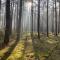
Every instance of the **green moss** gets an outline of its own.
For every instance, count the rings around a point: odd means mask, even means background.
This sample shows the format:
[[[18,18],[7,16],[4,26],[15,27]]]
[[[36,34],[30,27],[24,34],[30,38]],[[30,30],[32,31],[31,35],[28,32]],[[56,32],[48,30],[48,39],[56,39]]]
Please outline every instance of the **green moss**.
[[[24,48],[24,41],[22,40],[20,40],[18,44],[17,44],[15,48],[11,54],[7,59],[8,60],[17,60],[22,59]]]

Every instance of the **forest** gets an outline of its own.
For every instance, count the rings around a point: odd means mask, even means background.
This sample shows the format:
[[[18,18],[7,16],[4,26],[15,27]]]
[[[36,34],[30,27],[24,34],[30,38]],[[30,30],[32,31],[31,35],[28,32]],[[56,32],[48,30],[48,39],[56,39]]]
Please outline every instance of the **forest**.
[[[60,0],[0,0],[0,60],[60,60]]]

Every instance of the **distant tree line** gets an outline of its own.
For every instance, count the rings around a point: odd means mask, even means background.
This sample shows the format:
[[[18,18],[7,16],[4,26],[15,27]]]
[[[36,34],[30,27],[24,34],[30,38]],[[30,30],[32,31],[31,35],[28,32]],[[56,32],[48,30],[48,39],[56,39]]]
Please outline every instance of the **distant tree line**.
[[[6,4],[6,8],[5,9],[6,9],[6,14],[5,15],[6,15],[6,21],[5,22],[7,23],[5,25],[7,25],[5,26],[5,36],[4,36],[4,44],[7,45],[9,43],[9,40],[12,33],[13,16],[17,18],[15,18],[16,19],[16,22],[14,22],[15,28],[16,28],[17,38],[16,37],[17,41],[20,39],[21,27],[23,27],[21,26],[23,24],[21,23],[22,22],[22,16],[23,14],[22,13],[23,12],[23,9],[22,8],[23,8],[25,2],[28,0],[25,1],[25,0],[16,0],[16,1],[15,0],[6,0],[5,4]],[[46,18],[46,32],[45,32],[48,38],[49,37],[49,18],[50,18],[49,16],[49,2],[50,0],[42,1],[42,0],[37,0],[37,4],[34,2],[34,0],[28,2],[31,2],[32,5],[31,5],[31,21],[30,21],[31,22],[31,36],[33,36],[33,33],[34,33],[34,24],[33,24],[35,20],[33,20],[34,19],[34,14],[36,16],[35,14],[37,14],[37,24],[35,24],[36,25],[35,28],[36,28],[37,25],[37,33],[38,33],[38,38],[40,38],[40,33],[41,33],[41,30],[44,31],[44,27],[43,26],[44,23],[43,23],[45,19]],[[59,2],[59,21],[57,19],[58,17],[57,17],[57,0],[52,0],[53,1],[52,9],[51,9],[51,15],[52,15],[52,18],[51,18],[52,19],[52,29],[51,28],[52,32],[56,36],[60,33],[60,2],[58,1]],[[43,11],[43,15],[41,11],[41,3],[44,2],[43,7],[42,6],[43,10],[42,11]],[[37,5],[37,10],[34,12],[34,4],[36,5],[35,8],[36,8]],[[2,4],[1,3],[2,0],[0,0],[0,10],[1,10],[1,6]],[[44,8],[46,8],[46,14],[44,14],[45,11]],[[42,25],[41,25],[41,18],[44,20],[42,21]],[[44,15],[46,15],[46,17],[44,18]],[[14,11],[16,12],[16,16],[15,14]],[[46,6],[44,6],[44,3]],[[55,27],[54,27],[55,24]],[[15,10],[14,9],[15,8]],[[37,11],[37,13],[36,12]],[[41,17],[41,16],[43,16]],[[35,17],[36,18],[36,17]],[[15,20],[14,20],[15,21]],[[36,23],[36,22],[35,23]],[[59,22],[59,23],[58,23]]]

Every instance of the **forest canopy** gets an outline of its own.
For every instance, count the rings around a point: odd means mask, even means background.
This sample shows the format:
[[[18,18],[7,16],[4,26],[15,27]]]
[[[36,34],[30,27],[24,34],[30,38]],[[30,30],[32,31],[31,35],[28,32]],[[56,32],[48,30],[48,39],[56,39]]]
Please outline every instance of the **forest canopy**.
[[[60,55],[59,52],[60,54],[60,0],[0,0],[0,60],[60,60],[60,56],[59,58]]]

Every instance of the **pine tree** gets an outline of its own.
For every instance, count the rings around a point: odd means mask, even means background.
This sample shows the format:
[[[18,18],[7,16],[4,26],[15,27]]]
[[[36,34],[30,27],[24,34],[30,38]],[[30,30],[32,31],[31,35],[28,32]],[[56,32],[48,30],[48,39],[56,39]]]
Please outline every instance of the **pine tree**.
[[[17,42],[20,38],[20,33],[21,27],[21,23],[22,11],[22,0],[20,0],[20,4],[19,8],[20,6],[19,11],[19,18],[17,22]]]
[[[38,17],[37,22],[38,20],[37,24],[38,24],[37,30],[38,28],[38,38],[40,38],[40,0],[38,0]]]
[[[50,1],[47,0],[47,38],[48,36],[48,2]]]
[[[6,23],[5,32],[4,43],[6,46],[9,42],[9,40],[11,29],[10,31],[11,28],[10,23],[11,25],[10,13],[10,0],[6,0]]]

